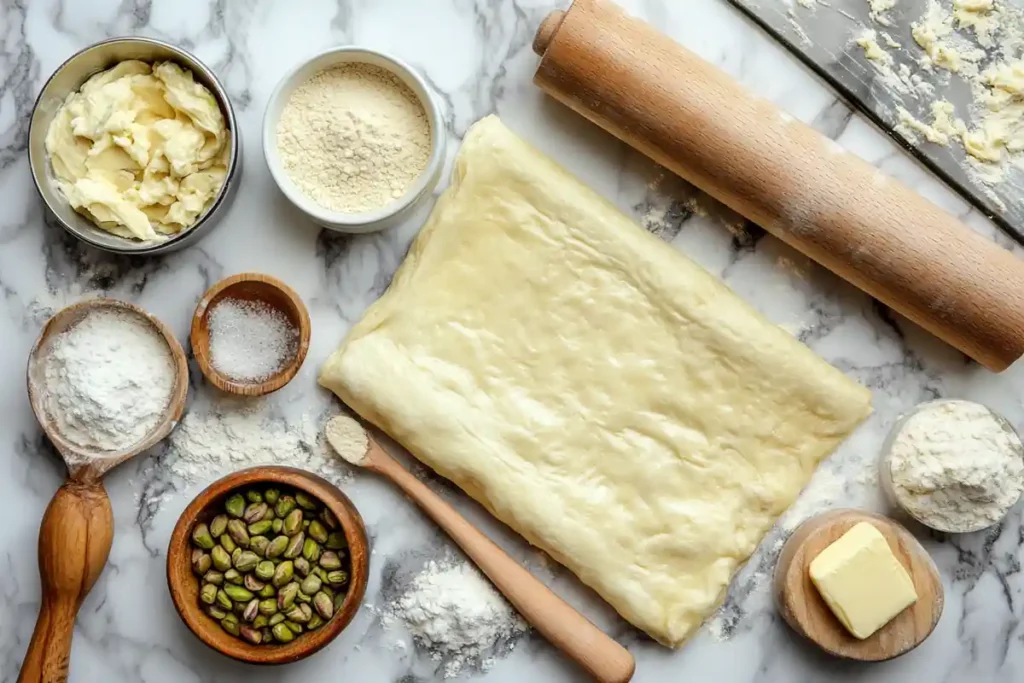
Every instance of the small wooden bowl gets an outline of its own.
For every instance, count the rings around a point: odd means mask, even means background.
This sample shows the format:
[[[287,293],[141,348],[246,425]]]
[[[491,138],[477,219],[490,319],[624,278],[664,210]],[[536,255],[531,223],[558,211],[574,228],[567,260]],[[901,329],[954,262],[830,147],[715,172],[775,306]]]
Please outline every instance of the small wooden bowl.
[[[362,518],[348,497],[336,487],[320,477],[300,469],[276,466],[250,468],[228,475],[210,485],[191,502],[179,517],[170,539],[167,557],[167,581],[176,611],[191,631],[209,647],[233,659],[254,664],[282,664],[296,661],[316,653],[341,633],[354,617],[364,597],[368,579],[369,564],[368,543]],[[199,581],[191,569],[191,532],[195,524],[209,521],[222,511],[225,499],[236,490],[253,485],[277,485],[301,490],[322,502],[336,517],[347,539],[350,562],[350,576],[347,596],[340,610],[326,623],[317,630],[301,634],[288,644],[254,645],[223,631],[218,623],[201,609],[199,598]]]
[[[257,273],[242,273],[224,279],[209,289],[200,300],[193,315],[190,338],[193,353],[204,376],[220,390],[237,395],[250,396],[261,396],[275,391],[286,385],[298,372],[307,354],[310,341],[311,325],[307,309],[295,291],[278,279],[268,275]],[[218,371],[213,365],[210,352],[209,310],[225,297],[263,303],[281,312],[300,333],[294,356],[275,374],[260,382],[247,382],[234,379]]]
[[[774,576],[774,591],[776,603],[782,616],[791,627],[830,654],[842,658],[863,661],[883,661],[897,657],[915,648],[931,634],[938,622],[944,607],[944,591],[937,569],[927,552],[907,529],[888,518],[861,510],[845,509],[827,512],[808,519],[792,534],[780,553]],[[917,601],[868,638],[861,640],[850,634],[834,615],[810,579],[808,566],[818,554],[852,527],[861,521],[871,523],[883,534],[894,554],[910,575],[918,595]]]

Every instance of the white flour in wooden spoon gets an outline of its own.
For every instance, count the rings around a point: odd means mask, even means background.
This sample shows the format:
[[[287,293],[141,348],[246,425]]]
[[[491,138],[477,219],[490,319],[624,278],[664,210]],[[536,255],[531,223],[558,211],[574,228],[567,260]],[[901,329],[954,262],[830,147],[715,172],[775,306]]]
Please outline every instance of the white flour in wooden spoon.
[[[365,465],[368,446],[368,438],[365,431],[359,422],[345,415],[339,415],[329,420],[325,428],[325,433],[328,441],[331,445],[342,458],[353,465],[360,466]]]
[[[43,362],[43,403],[56,431],[73,444],[90,450],[111,452],[122,451],[142,441],[160,422],[170,401],[175,386],[175,367],[171,353],[165,341],[152,326],[135,314],[117,309],[98,309],[90,312],[79,322],[55,338]]]

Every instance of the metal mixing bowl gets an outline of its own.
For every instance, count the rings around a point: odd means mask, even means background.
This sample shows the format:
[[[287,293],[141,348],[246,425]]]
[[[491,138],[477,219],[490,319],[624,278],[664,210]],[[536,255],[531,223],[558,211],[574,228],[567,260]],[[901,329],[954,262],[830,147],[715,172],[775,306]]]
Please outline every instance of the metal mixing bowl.
[[[29,158],[32,175],[37,189],[48,208],[67,231],[88,244],[113,253],[139,255],[166,253],[191,245],[210,232],[224,214],[237,188],[241,173],[241,140],[233,108],[225,91],[212,71],[191,54],[170,44],[148,38],[124,37],[99,42],[80,51],[63,63],[45,84],[37,100],[31,117],[29,133]],[[45,147],[45,138],[50,124],[59,108],[70,94],[76,91],[94,74],[131,59],[148,62],[173,61],[190,70],[197,82],[203,85],[214,95],[222,110],[230,136],[230,154],[225,182],[211,206],[192,226],[161,242],[142,242],[119,237],[97,227],[89,219],[73,210],[57,186]]]

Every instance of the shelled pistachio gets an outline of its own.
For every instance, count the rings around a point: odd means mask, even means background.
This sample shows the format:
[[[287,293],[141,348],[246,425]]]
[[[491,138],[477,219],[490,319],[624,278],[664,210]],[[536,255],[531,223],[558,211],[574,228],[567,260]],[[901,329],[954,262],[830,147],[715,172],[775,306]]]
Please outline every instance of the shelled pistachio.
[[[321,518],[329,530],[337,530],[340,526],[337,519],[331,511],[325,507],[321,513]]]
[[[237,549],[237,545],[231,537],[227,532],[226,532],[219,537],[219,543],[229,554],[234,552],[235,549]]]
[[[243,496],[239,494],[235,494],[228,499],[225,504],[225,509],[230,516],[236,518],[240,518],[245,510],[246,502]]]
[[[269,506],[265,503],[262,502],[258,503],[252,503],[244,510],[242,518],[246,524],[251,524],[263,520],[269,508]]]
[[[316,563],[320,560],[322,553],[321,546],[316,541],[310,538],[306,539],[302,547],[302,557],[312,563]]]
[[[243,578],[243,586],[247,589],[255,593],[257,593],[265,587],[265,583],[257,578],[255,574],[250,574],[246,573]]]
[[[216,585],[212,584],[204,584],[200,590],[200,601],[208,605],[212,605],[216,602],[218,589]]]
[[[204,550],[211,550],[214,546],[214,540],[207,525],[201,523],[196,526],[192,533],[192,540],[195,546]]]
[[[332,599],[324,592],[318,592],[313,598],[313,606],[318,614],[325,619],[330,619],[333,615],[334,610]]]
[[[340,569],[341,565],[341,561],[339,555],[333,551],[324,551],[319,558],[319,565],[329,571]]]
[[[256,617],[258,613],[259,600],[255,597],[249,601],[243,611],[243,619],[247,622],[252,622]]]
[[[228,517],[225,515],[218,515],[210,522],[209,531],[213,538],[218,538],[223,535],[226,531],[228,521]]]
[[[300,532],[290,537],[283,556],[288,559],[296,559],[304,549],[304,543],[306,540],[303,532]]]
[[[220,622],[222,628],[227,632],[234,636],[239,636],[240,631],[240,627],[238,619],[234,614],[228,614]]]
[[[191,562],[193,573],[201,577],[208,571],[212,565],[212,561],[210,555],[201,548],[195,548],[192,553]]]
[[[216,605],[210,605],[205,608],[206,613],[212,618],[219,621],[227,616],[228,612]]]
[[[327,542],[329,535],[327,530],[321,522],[317,520],[312,520],[307,530],[307,535],[319,544],[324,544]]]
[[[293,581],[282,587],[278,593],[277,600],[277,608],[282,611],[292,608],[299,590],[299,585]]]
[[[312,575],[306,577],[302,582],[300,587],[305,594],[310,595],[314,595],[321,589],[322,581],[319,576]]]
[[[288,643],[294,640],[294,635],[291,629],[283,622],[279,623],[272,627],[271,631],[273,635],[274,640],[283,644]]]
[[[249,643],[257,645],[261,643],[263,638],[261,630],[246,625],[244,625],[239,627],[240,636]]]

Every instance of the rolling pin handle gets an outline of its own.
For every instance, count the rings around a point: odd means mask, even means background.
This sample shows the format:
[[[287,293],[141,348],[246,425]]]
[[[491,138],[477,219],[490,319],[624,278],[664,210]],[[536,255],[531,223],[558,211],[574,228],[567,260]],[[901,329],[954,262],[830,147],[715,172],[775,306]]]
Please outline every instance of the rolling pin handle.
[[[541,23],[535,36],[532,46],[534,52],[539,56],[543,56],[546,52],[550,44],[566,16],[566,12],[562,10],[556,10],[549,13]]]

